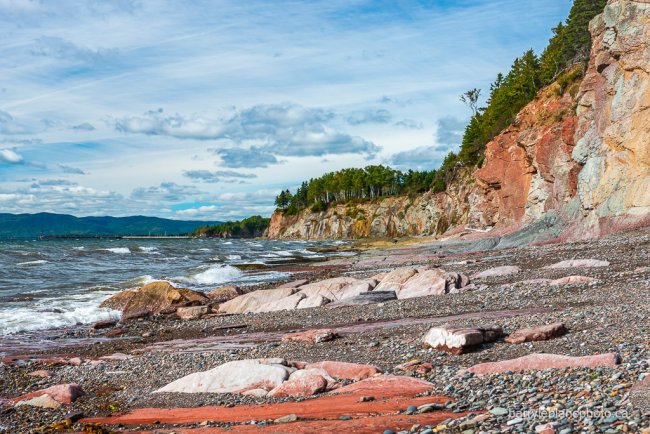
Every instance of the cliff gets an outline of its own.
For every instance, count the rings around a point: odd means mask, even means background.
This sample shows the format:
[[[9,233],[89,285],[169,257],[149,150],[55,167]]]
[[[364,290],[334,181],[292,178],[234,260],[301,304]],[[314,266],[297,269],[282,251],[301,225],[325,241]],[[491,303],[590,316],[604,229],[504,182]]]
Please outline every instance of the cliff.
[[[604,12],[593,20],[590,26],[593,43],[589,62],[582,81],[571,82],[575,71],[569,71],[555,83],[541,90],[536,99],[521,110],[512,124],[486,145],[483,165],[478,169],[460,168],[444,193],[425,193],[414,198],[392,197],[373,202],[333,206],[318,214],[305,209],[293,217],[277,212],[273,215],[267,234],[270,238],[309,238],[313,239],[416,236],[421,235],[503,237],[510,236],[522,242],[597,236],[625,228],[650,223],[650,57],[650,1],[617,0],[609,2]]]

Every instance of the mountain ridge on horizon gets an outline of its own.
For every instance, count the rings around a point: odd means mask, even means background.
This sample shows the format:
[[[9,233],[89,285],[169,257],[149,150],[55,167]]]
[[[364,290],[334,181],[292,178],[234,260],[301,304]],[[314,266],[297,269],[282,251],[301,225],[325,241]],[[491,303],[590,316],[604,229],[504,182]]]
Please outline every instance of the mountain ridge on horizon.
[[[179,235],[192,233],[197,227],[222,224],[222,221],[176,220],[138,215],[121,217],[105,216],[92,216],[78,217],[73,215],[45,212],[39,213],[23,213],[19,214],[7,213],[0,213],[0,238],[26,238],[42,236],[65,236],[69,235],[90,236],[146,235]]]

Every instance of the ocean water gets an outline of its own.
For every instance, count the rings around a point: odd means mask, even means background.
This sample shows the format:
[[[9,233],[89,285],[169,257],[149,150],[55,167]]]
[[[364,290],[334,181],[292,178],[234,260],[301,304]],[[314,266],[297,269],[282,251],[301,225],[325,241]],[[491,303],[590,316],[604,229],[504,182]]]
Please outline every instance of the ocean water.
[[[289,278],[288,274],[272,270],[275,265],[319,259],[329,255],[348,255],[352,253],[318,253],[309,249],[342,242],[200,239],[67,239],[63,240],[0,240],[0,335],[10,335],[18,332],[41,330],[91,323],[100,320],[119,317],[119,312],[98,308],[103,300],[124,289],[138,287],[155,280],[166,280],[177,286],[204,291],[229,283],[244,285]],[[267,264],[265,269],[247,271],[236,267],[242,264]]]

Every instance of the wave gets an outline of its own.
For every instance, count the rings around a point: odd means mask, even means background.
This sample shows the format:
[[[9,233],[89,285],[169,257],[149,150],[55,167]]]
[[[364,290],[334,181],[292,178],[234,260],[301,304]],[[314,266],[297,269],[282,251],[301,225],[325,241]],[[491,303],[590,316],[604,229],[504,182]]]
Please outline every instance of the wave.
[[[30,261],[18,263],[15,265],[20,266],[25,266],[38,265],[48,263],[48,261],[46,260],[37,260],[33,261]]]
[[[241,256],[240,255],[230,254],[232,255],[227,255],[226,258],[228,260],[241,260]]]
[[[127,247],[119,247],[115,248],[109,248],[101,249],[99,250],[106,251],[117,254],[127,254],[131,253],[131,250]]]
[[[152,254],[159,254],[161,253],[157,252],[158,248],[157,247],[149,246],[138,246],[135,250],[140,252]]]
[[[208,285],[224,283],[241,278],[243,272],[237,268],[229,265],[221,265],[217,266],[211,266],[204,271],[175,279],[187,283],[201,285]]]

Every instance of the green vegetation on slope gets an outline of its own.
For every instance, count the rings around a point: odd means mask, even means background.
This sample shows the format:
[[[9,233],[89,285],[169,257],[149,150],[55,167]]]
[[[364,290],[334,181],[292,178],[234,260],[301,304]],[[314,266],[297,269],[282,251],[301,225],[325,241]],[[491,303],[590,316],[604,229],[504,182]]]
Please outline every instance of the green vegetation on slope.
[[[270,218],[264,218],[258,215],[247,218],[240,221],[231,221],[217,225],[203,226],[196,229],[194,233],[197,236],[201,236],[211,238],[248,238],[261,237],[270,224]]]
[[[332,202],[342,203],[351,200],[365,200],[383,196],[409,194],[427,191],[442,192],[453,179],[459,168],[470,168],[482,165],[486,144],[513,122],[518,112],[526,105],[533,100],[541,88],[557,81],[561,87],[561,91],[577,91],[577,83],[582,77],[585,63],[588,59],[591,46],[591,39],[588,29],[589,21],[604,10],[607,0],[574,0],[568,19],[552,30],[554,34],[544,52],[539,57],[531,50],[526,51],[522,56],[516,59],[507,75],[499,74],[491,87],[485,107],[478,107],[479,89],[472,89],[460,97],[472,110],[473,115],[465,131],[460,151],[448,154],[439,169],[427,172],[410,172],[405,173],[382,166],[369,166],[364,169],[347,169],[327,174],[303,183],[293,195],[288,189],[276,197],[276,206],[287,214],[294,214],[308,207],[315,211],[322,211]]]

